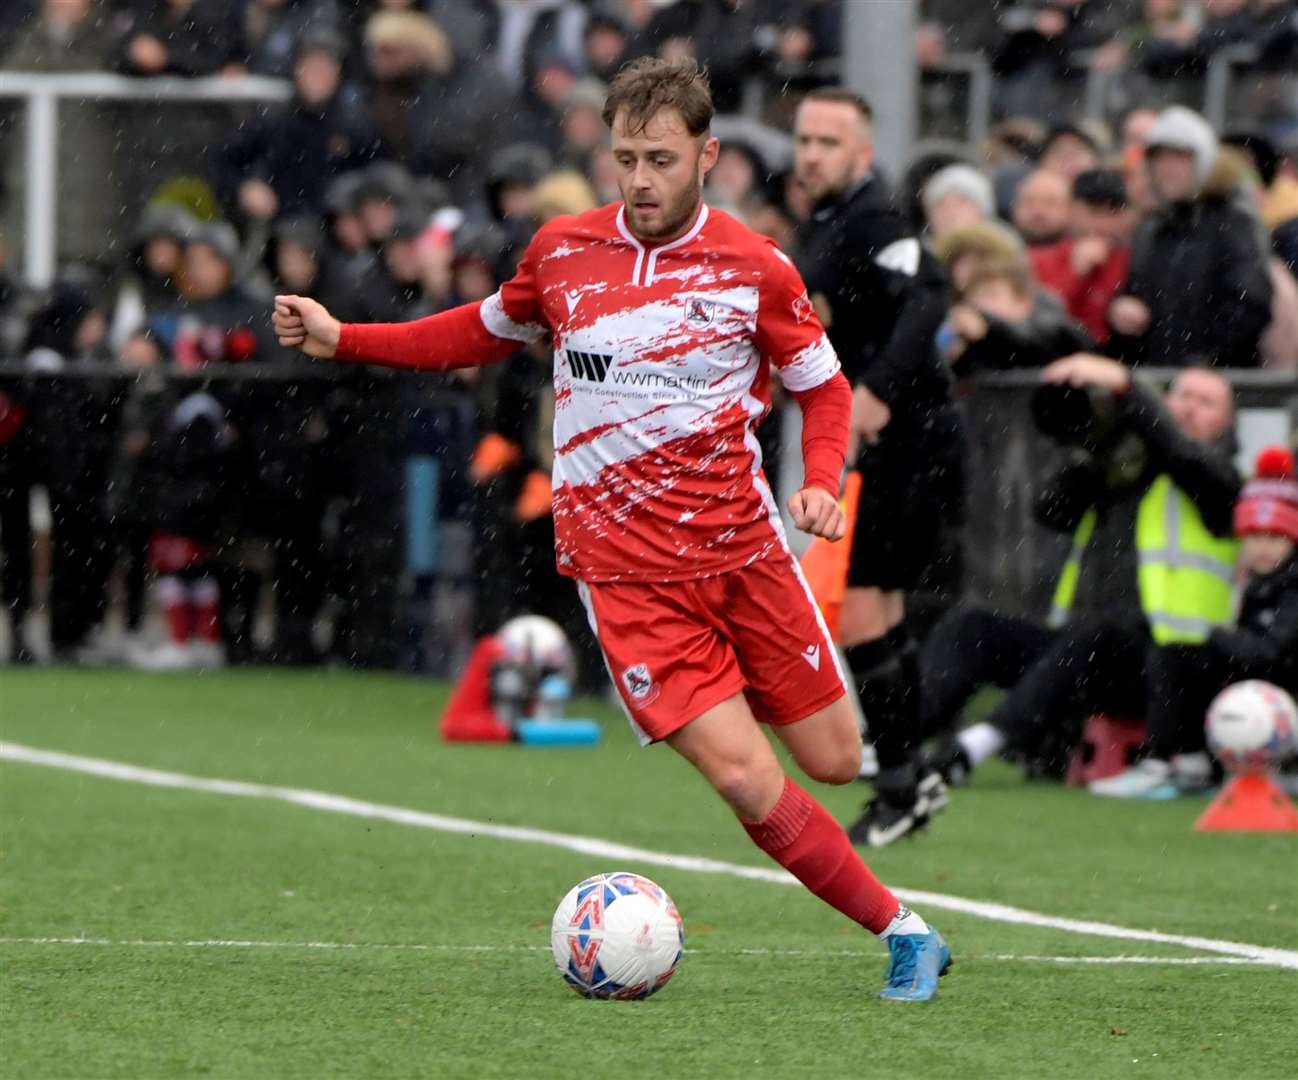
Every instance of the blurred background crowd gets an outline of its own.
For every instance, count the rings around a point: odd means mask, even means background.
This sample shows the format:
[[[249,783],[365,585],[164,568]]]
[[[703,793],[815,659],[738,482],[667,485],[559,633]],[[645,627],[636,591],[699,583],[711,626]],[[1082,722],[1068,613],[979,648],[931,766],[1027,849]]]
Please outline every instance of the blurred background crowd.
[[[382,662],[442,671],[458,646],[427,632],[436,605],[450,605],[482,632],[516,611],[539,611],[579,626],[568,587],[554,580],[548,512],[548,355],[537,349],[477,377],[408,381],[325,369],[278,349],[268,325],[274,291],[312,294],[345,321],[407,320],[492,293],[542,222],[618,198],[601,110],[607,80],[629,58],[695,56],[709,67],[723,146],[705,196],[793,252],[812,207],[792,175],[790,125],[801,92],[844,80],[844,0],[9,0],[0,6],[0,73],[111,73],[122,76],[284,80],[282,100],[174,104],[88,97],[60,101],[57,161],[57,278],[36,287],[22,266],[28,178],[23,97],[0,98],[0,544],[12,659],[129,659],[148,667],[245,660]],[[923,0],[915,39],[922,135],[907,160],[882,166],[901,206],[949,272],[952,306],[937,343],[957,379],[1045,364],[1076,352],[1104,352],[1130,365],[1298,370],[1298,3],[1293,0]],[[369,652],[362,608],[388,586],[401,594],[399,641],[385,655]],[[398,504],[405,542],[396,565],[375,557],[375,504]],[[1231,61],[1226,113],[1215,127],[1204,114],[1221,57]],[[970,58],[994,80],[984,116],[971,99]],[[161,644],[147,629],[151,581],[169,626]],[[767,433],[773,471],[779,462],[779,431]],[[467,582],[462,596],[438,588],[451,578]]]

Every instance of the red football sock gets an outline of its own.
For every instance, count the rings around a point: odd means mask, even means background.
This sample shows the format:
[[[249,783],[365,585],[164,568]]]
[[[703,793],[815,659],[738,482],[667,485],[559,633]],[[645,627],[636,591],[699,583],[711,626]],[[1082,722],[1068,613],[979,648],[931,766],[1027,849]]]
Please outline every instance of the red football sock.
[[[175,576],[166,576],[159,579],[158,586],[158,595],[166,620],[171,641],[177,644],[187,644],[192,637],[194,626],[194,610],[190,602],[187,589]]]
[[[198,639],[208,644],[220,643],[219,589],[215,581],[208,579],[201,579],[191,589],[191,595],[194,607],[195,635]]]
[[[858,855],[844,830],[823,807],[791,778],[786,777],[783,793],[776,805],[764,820],[758,823],[742,823],[756,844],[797,878],[814,894],[851,919],[877,934],[885,930],[900,908],[899,901],[875,876]]]

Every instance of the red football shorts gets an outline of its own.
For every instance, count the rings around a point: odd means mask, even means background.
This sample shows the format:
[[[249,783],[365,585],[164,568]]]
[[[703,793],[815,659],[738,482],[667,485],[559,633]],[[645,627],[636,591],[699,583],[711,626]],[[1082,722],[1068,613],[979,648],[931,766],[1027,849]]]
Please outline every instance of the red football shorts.
[[[613,681],[641,744],[662,740],[728,697],[743,691],[757,719],[776,726],[801,720],[841,697],[846,688],[832,640],[796,562],[778,556],[709,578],[667,583],[577,583]]]

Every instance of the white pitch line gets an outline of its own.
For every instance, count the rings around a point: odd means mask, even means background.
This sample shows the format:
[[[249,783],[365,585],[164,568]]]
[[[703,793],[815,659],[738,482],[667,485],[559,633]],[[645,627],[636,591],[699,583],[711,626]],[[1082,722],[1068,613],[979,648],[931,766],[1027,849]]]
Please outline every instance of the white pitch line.
[[[0,937],[0,945],[39,946],[77,946],[212,949],[352,951],[404,951],[434,953],[491,953],[550,952],[546,945],[518,945],[266,941],[214,939],[178,940],[122,939],[77,937]],[[961,962],[981,961],[1097,965],[1200,966],[1204,965],[1269,966],[1266,961],[1251,958],[1220,956],[1174,957],[1120,955],[1108,956],[1062,956],[1002,954],[988,955],[961,956]],[[842,958],[879,958],[881,953],[856,950],[793,950],[750,948],[730,950],[687,948],[685,954],[705,957],[716,956],[774,957],[818,960]]]
[[[54,768],[145,785],[283,802],[326,812],[384,821],[437,831],[543,845],[629,865],[645,864],[698,873],[709,873],[786,885],[799,884],[787,871],[737,864],[697,856],[679,855],[632,847],[596,838],[517,826],[500,825],[368,802],[325,792],[195,776],[146,768],[113,761],[49,751],[0,741],[0,759]],[[1026,925],[1100,937],[1165,944],[1252,959],[1271,966],[1298,970],[1298,951],[1188,935],[1181,935],[1048,915],[1004,905],[920,890],[894,889],[895,893],[908,903],[957,912],[1004,923]]]

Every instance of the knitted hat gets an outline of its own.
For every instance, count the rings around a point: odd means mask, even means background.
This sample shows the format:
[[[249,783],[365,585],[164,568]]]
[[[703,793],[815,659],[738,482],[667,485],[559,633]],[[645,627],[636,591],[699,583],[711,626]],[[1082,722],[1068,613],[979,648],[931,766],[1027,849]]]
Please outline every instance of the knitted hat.
[[[1234,510],[1234,526],[1236,534],[1242,536],[1254,533],[1264,533],[1286,536],[1298,543],[1298,486],[1293,453],[1283,447],[1275,446],[1262,450],[1257,459],[1254,479],[1246,484]]]
[[[1211,125],[1199,114],[1183,106],[1172,106],[1162,111],[1149,131],[1145,140],[1147,154],[1159,148],[1173,149],[1190,153],[1194,159],[1195,175],[1200,185],[1204,183],[1216,162],[1219,150],[1219,141]]]
[[[974,167],[964,164],[954,164],[941,169],[931,177],[923,189],[922,200],[925,211],[929,212],[947,194],[959,194],[970,200],[989,218],[995,215],[995,203],[992,185],[985,175]]]

